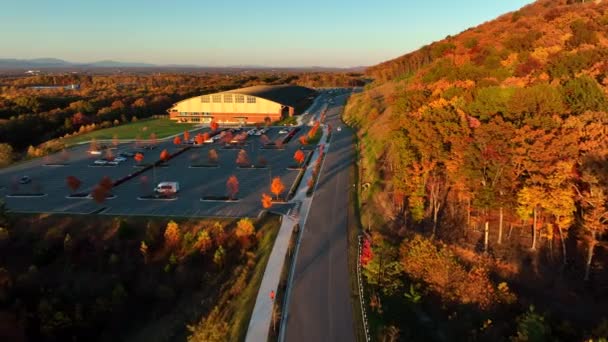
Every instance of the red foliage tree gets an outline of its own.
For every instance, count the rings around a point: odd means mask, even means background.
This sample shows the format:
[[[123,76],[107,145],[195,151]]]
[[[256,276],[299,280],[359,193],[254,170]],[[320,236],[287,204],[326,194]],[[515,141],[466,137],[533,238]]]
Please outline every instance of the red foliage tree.
[[[168,151],[165,148],[160,154],[160,159],[164,162],[165,162],[169,159],[170,155]]]
[[[186,130],[183,135],[184,141],[186,142],[190,140],[190,132]]]
[[[74,192],[78,190],[82,183],[79,179],[74,176],[68,176],[66,179],[67,186],[71,189],[72,192]]]
[[[246,151],[243,149],[241,149],[237,155],[236,164],[242,167],[244,167],[250,165],[250,161]]]
[[[366,238],[364,241],[361,253],[360,260],[361,266],[364,267],[373,259],[373,251],[372,249],[370,240]]]
[[[219,127],[219,124],[217,122],[213,121],[210,123],[210,127],[212,131],[216,131]]]
[[[203,144],[206,139],[205,139],[201,133],[199,133],[195,136],[195,140],[196,144],[201,145]]]
[[[98,185],[103,188],[106,192],[111,190],[113,186],[113,182],[108,176],[104,176],[100,181]]]
[[[227,191],[230,198],[231,199],[235,199],[235,197],[239,190],[239,183],[237,178],[234,174],[228,178],[228,179],[226,183]]]
[[[222,136],[221,141],[226,144],[230,143],[233,139],[233,134],[231,132],[227,132]]]
[[[175,145],[179,145],[182,144],[182,140],[181,140],[180,136],[176,136],[175,138],[174,136],[173,142]]]
[[[208,151],[208,161],[211,163],[217,163],[219,157],[217,151],[214,149],[212,149]]]
[[[98,203],[102,203],[105,201],[107,194],[108,191],[103,187],[101,185],[97,185],[93,190],[91,193],[92,198]]]
[[[301,166],[305,159],[305,155],[301,150],[297,150],[294,155],[293,157],[296,162]]]
[[[135,154],[134,159],[137,163],[141,163],[144,159],[144,155],[143,154],[138,152],[138,153]]]
[[[302,136],[299,138],[299,142],[303,145],[308,145],[308,138],[306,136]]]

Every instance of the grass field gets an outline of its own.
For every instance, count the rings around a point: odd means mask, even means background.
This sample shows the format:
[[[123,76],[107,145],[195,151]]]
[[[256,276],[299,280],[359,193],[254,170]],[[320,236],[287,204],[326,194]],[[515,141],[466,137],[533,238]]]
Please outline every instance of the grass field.
[[[144,119],[136,122],[109,128],[97,130],[92,132],[64,139],[61,140],[68,145],[72,145],[80,142],[89,141],[93,139],[101,140],[104,139],[112,139],[116,136],[119,139],[134,139],[138,137],[142,139],[148,139],[152,133],[155,133],[157,138],[159,139],[179,133],[183,132],[194,127],[194,124],[184,123],[180,123],[167,119]]]

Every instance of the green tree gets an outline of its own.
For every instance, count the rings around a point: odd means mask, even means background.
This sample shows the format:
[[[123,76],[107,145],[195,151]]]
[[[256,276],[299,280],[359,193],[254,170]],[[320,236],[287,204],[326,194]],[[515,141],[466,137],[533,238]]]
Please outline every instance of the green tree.
[[[581,114],[587,111],[605,111],[607,108],[607,100],[605,95],[597,82],[588,76],[582,76],[577,78],[571,79],[566,82],[563,87],[563,98],[573,114]]]

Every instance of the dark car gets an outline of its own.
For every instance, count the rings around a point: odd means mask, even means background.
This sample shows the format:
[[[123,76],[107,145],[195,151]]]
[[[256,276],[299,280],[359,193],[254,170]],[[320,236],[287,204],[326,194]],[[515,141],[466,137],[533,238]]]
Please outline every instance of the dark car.
[[[134,152],[126,151],[124,152],[119,153],[119,156],[128,157],[132,157],[136,154]]]
[[[31,178],[28,176],[22,176],[19,180],[19,184],[27,184],[31,182]]]

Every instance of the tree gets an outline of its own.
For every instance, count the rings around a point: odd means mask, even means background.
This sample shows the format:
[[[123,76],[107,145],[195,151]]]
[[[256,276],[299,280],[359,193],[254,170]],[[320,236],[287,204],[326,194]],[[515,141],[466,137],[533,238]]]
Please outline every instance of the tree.
[[[210,127],[212,131],[214,131],[218,130],[219,126],[219,124],[217,122],[213,121],[210,123]]]
[[[241,242],[241,245],[244,251],[248,247],[250,242],[250,238],[255,232],[255,228],[252,222],[249,218],[242,218],[237,222],[237,226],[235,231],[235,235],[237,239]]]
[[[271,185],[271,191],[276,197],[278,199],[280,194],[284,191],[285,187],[280,178],[280,177],[276,176],[278,177],[273,178]]]
[[[5,166],[6,166],[12,163],[13,159],[13,149],[11,145],[4,143],[0,143],[0,167]]]
[[[139,152],[135,154],[134,159],[139,165],[144,159],[144,155],[141,153]]]
[[[305,159],[305,154],[301,151],[303,150],[297,150],[294,155],[294,159],[301,167]]]
[[[116,134],[114,134],[112,138],[112,145],[115,147],[117,147],[119,143],[118,135]]]
[[[165,245],[169,248],[173,248],[177,246],[181,240],[181,232],[179,227],[177,223],[172,220],[168,222],[168,223],[164,233],[165,243]]]
[[[188,142],[190,139],[190,132],[186,130],[183,135],[184,142]]]
[[[182,140],[181,140],[180,136],[175,136],[173,140],[174,145],[180,145],[182,144]]]
[[[95,186],[91,193],[91,197],[98,203],[100,204],[104,202],[106,198],[108,190],[103,187],[99,185],[98,185],[96,186]]]
[[[236,161],[236,164],[242,167],[246,167],[246,166],[250,165],[250,161],[246,151],[243,149],[241,149],[238,153]]]
[[[194,246],[194,248],[198,250],[201,254],[205,254],[211,247],[213,243],[209,234],[206,230],[203,230],[199,232],[197,240]]]
[[[271,122],[272,122],[270,117],[265,117],[264,120],[265,126],[268,127],[270,126]]]
[[[374,255],[373,252],[370,239],[366,238],[364,241],[361,253],[360,260],[361,266],[364,267],[372,260]]]
[[[220,245],[216,250],[214,254],[213,261],[218,267],[222,267],[224,263],[225,257],[225,249]]]
[[[100,180],[99,185],[101,187],[107,192],[111,190],[113,186],[114,183],[113,182],[108,176],[105,176]]]
[[[160,154],[160,158],[162,162],[165,162],[169,160],[170,156],[169,152],[165,149],[164,148]]]
[[[239,183],[237,178],[234,174],[228,178],[228,179],[226,183],[227,191],[230,199],[234,201],[235,197],[239,190]]]
[[[68,176],[66,179],[66,183],[71,190],[72,192],[76,192],[81,185],[82,183],[79,179],[74,176]]]
[[[195,141],[197,145],[202,145],[206,139],[204,137],[201,133],[198,133],[195,137]]]
[[[270,196],[265,193],[262,194],[262,198],[261,200],[263,208],[266,209],[270,208],[272,205],[272,200],[271,196]]]
[[[218,154],[216,150],[214,149],[210,149],[208,152],[208,159],[209,163],[216,164],[218,161]]]
[[[586,240],[588,247],[585,268],[584,280],[588,281],[590,277],[591,269],[595,248],[599,241],[599,237],[608,232],[608,210],[606,206],[608,203],[605,192],[597,178],[586,170],[583,170],[583,180],[586,184],[587,191],[579,192],[582,202],[582,217],[584,240]]]
[[[566,103],[574,114],[581,114],[587,111],[604,111],[608,106],[608,102],[606,96],[597,82],[589,76],[583,76],[571,79],[570,79],[563,85],[563,95]]]
[[[148,248],[147,244],[143,241],[141,241],[140,247],[140,251],[144,259],[144,263],[147,263],[148,257]]]

